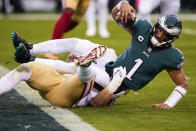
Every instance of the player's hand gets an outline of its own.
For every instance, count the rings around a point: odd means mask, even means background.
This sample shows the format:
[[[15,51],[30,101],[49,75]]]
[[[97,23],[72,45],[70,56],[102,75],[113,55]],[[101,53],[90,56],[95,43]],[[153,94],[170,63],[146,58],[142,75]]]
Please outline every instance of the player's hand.
[[[135,16],[136,12],[132,6],[130,6],[128,2],[124,1],[121,3],[120,11],[120,15],[118,16],[121,20],[121,23],[127,23],[128,17],[129,16],[131,16],[132,21],[136,20],[135,19]]]
[[[159,104],[152,104],[152,107],[156,109],[171,109],[171,107],[170,107],[166,104],[163,103]]]
[[[124,67],[121,66],[119,67],[114,68],[113,73],[113,77],[118,78],[120,80],[124,80],[124,79],[126,76],[126,67],[122,68]]]

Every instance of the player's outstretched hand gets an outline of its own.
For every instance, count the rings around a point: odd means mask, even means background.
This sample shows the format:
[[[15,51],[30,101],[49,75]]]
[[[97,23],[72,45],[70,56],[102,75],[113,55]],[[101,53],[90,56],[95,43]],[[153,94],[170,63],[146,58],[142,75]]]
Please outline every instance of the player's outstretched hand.
[[[152,107],[156,109],[171,109],[171,107],[170,107],[166,104],[163,103],[159,104],[152,104]]]
[[[131,17],[132,21],[135,21],[136,12],[132,6],[127,3],[129,2],[123,2],[121,3],[120,14],[119,16],[121,20],[121,23],[127,23],[128,21],[129,18],[130,20],[129,15]]]

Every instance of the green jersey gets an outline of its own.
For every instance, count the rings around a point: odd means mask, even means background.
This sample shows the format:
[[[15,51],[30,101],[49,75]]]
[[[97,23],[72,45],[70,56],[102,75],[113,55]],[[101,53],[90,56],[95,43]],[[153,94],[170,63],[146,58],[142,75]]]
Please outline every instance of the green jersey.
[[[126,77],[123,81],[121,86],[131,89],[136,91],[142,88],[147,84],[160,72],[165,69],[180,69],[182,66],[184,59],[182,53],[171,45],[170,47],[166,48],[154,48],[150,46],[149,47],[150,39],[150,32],[152,28],[152,25],[145,20],[138,20],[133,26],[133,34],[131,43],[129,47],[119,56],[115,62],[111,64],[111,63],[106,64],[106,68],[111,68],[120,67],[118,66],[126,67],[127,75]]]

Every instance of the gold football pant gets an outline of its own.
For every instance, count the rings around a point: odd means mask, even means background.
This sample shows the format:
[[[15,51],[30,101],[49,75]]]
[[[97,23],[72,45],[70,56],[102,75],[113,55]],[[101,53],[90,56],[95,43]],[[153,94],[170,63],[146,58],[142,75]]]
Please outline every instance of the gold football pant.
[[[30,79],[27,82],[30,87],[34,89],[39,91],[39,92],[42,97],[53,105],[60,107],[64,107],[66,108],[73,107],[71,106],[80,100],[80,99],[89,93],[92,88],[94,80],[90,82],[86,83],[84,83],[78,78],[77,74],[73,75],[74,76],[67,77],[60,75],[56,70],[49,66],[44,64],[33,62],[29,62],[32,72]]]
[[[88,8],[88,6],[90,2],[90,0],[62,0],[63,8],[66,9],[64,8],[69,8],[73,9],[74,12],[71,19],[72,19],[72,21],[79,23],[82,19],[85,13]]]

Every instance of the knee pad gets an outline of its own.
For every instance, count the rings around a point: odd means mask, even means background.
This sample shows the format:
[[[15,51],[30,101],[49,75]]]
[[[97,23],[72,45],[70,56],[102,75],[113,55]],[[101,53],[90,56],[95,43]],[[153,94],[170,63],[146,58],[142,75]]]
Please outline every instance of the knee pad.
[[[32,71],[29,63],[24,63],[22,64],[16,68],[16,72],[20,77],[21,78],[23,79],[21,80],[28,80],[30,78]]]

